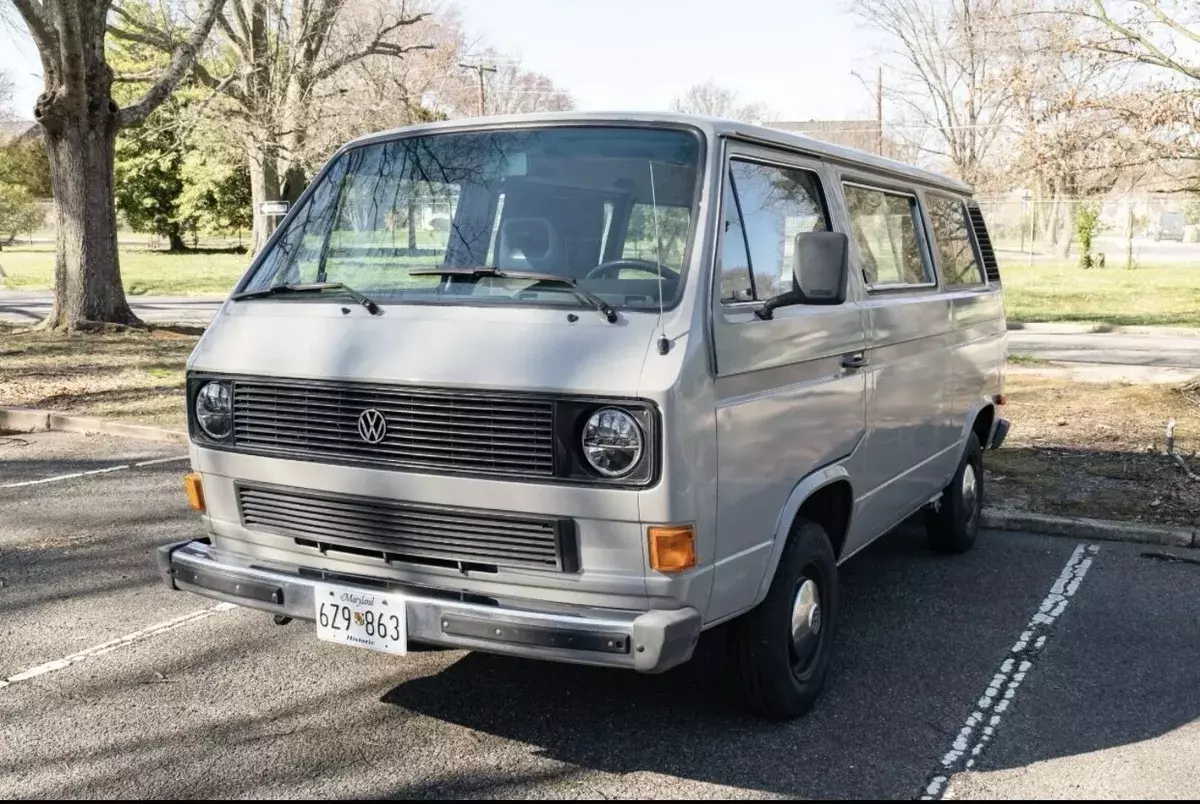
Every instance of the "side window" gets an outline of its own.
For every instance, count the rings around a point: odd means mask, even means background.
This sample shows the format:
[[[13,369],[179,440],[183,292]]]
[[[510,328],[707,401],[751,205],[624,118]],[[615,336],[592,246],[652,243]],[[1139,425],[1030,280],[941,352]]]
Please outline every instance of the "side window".
[[[721,252],[721,301],[727,303],[750,301],[755,299],[754,277],[750,270],[750,264],[746,244],[746,236],[738,206],[736,194],[731,179],[726,179],[724,191],[723,210],[723,230]]]
[[[829,230],[829,223],[817,176],[810,171],[757,164],[735,160],[731,164],[725,203],[725,233],[722,250],[722,300],[726,302],[769,299],[793,288],[792,265],[795,237],[802,232]]]
[[[854,185],[844,185],[845,197],[849,213],[852,238],[856,243],[865,280],[868,286],[881,287],[933,283],[934,277],[922,246],[918,219],[917,201],[913,196]]]
[[[927,195],[927,207],[946,286],[957,287],[982,285],[984,281],[981,269],[971,244],[965,204],[960,200],[934,195]]]

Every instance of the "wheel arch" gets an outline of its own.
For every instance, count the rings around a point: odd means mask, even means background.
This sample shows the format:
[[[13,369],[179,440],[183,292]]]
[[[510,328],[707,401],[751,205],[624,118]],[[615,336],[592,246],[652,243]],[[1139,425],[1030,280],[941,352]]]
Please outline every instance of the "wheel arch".
[[[849,529],[854,500],[853,489],[849,473],[841,464],[818,469],[797,483],[781,510],[777,522],[770,557],[752,606],[757,606],[766,596],[776,572],[785,546],[797,517],[804,516],[821,524],[831,539],[835,557],[840,558]]]

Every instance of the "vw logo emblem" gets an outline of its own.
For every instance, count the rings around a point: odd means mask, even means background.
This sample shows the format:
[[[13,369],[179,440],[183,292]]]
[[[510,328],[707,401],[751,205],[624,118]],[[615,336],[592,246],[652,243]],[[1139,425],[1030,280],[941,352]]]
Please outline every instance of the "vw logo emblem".
[[[385,438],[387,431],[387,423],[383,414],[375,409],[366,409],[358,417],[357,427],[360,437],[369,444],[378,444]]]

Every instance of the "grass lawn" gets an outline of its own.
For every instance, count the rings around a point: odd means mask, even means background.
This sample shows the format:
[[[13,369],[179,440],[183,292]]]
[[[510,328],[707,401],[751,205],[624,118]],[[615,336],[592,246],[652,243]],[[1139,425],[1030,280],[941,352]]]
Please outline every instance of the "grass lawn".
[[[120,251],[122,277],[127,293],[133,295],[180,295],[210,293],[228,293],[249,266],[252,255],[244,254],[199,252],[174,254],[163,251],[124,249]],[[6,249],[0,253],[0,264],[8,278],[0,279],[0,288],[12,290],[47,290],[53,286],[54,252],[50,246]]]
[[[1200,326],[1200,263],[1148,264],[1134,270],[1116,267],[1083,271],[1072,261],[1040,261],[1031,267],[1020,258],[1001,258],[1008,318],[1013,322],[1082,322],[1115,325],[1157,325]],[[122,274],[127,291],[133,295],[222,294],[229,292],[250,264],[250,255],[219,253],[170,254],[164,251],[121,249]],[[52,286],[53,253],[49,246],[8,249],[0,253],[0,264],[9,277],[0,280],[0,287],[10,289],[46,290]],[[346,275],[362,274],[357,283],[364,287],[372,286],[370,259],[352,273],[347,265]]]
[[[198,336],[160,329],[115,333],[66,335],[42,332],[0,324],[0,406],[32,407],[184,430],[184,364]]]
[[[1132,270],[1119,267],[1085,270],[1068,261],[1043,261],[1030,266],[1019,260],[1002,260],[1001,267],[1008,319],[1012,322],[1089,322],[1123,326],[1152,325],[1200,326],[1200,263],[1151,264]]]

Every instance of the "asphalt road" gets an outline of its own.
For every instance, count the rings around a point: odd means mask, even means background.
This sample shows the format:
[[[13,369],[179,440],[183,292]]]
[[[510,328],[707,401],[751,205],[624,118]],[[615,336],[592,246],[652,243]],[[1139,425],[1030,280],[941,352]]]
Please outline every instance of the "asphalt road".
[[[1043,333],[1016,330],[1008,332],[1010,353],[1031,355],[1046,360],[1069,363],[1200,369],[1200,338],[1175,335],[1153,335],[1114,333],[1097,333],[1077,334]]]
[[[207,325],[225,298],[225,294],[169,297],[165,296],[128,296],[129,303],[134,313],[144,321],[151,323],[170,323],[196,325]],[[52,294],[45,292],[0,290],[0,322],[22,324],[37,323],[49,314],[53,299]]]
[[[0,797],[818,797],[911,798],[926,790],[959,739],[976,764],[948,780],[952,797],[1197,797],[1200,789],[1200,564],[1143,557],[1144,547],[987,532],[971,554],[950,558],[929,553],[916,530],[900,529],[842,566],[844,619],[827,694],[808,717],[786,724],[760,722],[742,714],[724,681],[721,632],[710,633],[692,663],[659,677],[445,651],[427,651],[396,657],[317,642],[310,624],[275,627],[268,616],[165,589],[157,578],[151,551],[156,545],[199,533],[180,488],[180,447],[111,438],[48,433],[0,438],[0,680]],[[990,688],[1015,691],[989,741],[962,732]],[[1166,551],[1196,563],[1200,555]],[[1028,645],[1013,654],[1026,630]]]

